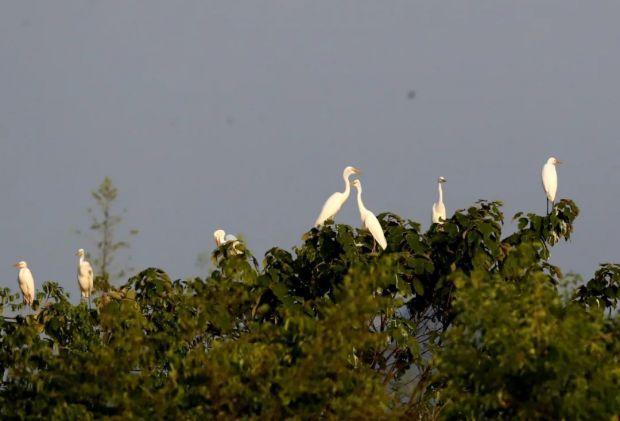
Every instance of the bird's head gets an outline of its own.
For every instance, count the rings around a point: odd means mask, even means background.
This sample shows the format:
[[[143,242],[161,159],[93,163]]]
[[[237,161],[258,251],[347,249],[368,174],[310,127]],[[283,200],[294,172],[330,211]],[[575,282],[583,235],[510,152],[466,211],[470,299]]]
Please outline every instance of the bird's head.
[[[550,157],[547,161],[547,164],[557,165],[562,164],[562,161],[561,161],[554,157]]]
[[[218,247],[222,244],[224,243],[225,235],[225,231],[221,229],[217,229],[213,234],[215,242]]]
[[[361,189],[361,183],[359,179],[356,179],[352,181],[352,184],[355,188],[360,189]]]
[[[15,267],[19,269],[22,269],[27,268],[27,263],[25,261],[21,261],[19,262],[14,264],[14,268]]]
[[[438,179],[438,183],[444,183],[448,180],[445,177],[441,176]]]
[[[76,256],[83,257],[85,256],[85,252],[84,249],[80,248],[75,254]]]
[[[353,174],[360,174],[361,172],[360,170],[355,167],[351,166],[347,166],[344,170],[343,172],[343,176],[346,178]]]

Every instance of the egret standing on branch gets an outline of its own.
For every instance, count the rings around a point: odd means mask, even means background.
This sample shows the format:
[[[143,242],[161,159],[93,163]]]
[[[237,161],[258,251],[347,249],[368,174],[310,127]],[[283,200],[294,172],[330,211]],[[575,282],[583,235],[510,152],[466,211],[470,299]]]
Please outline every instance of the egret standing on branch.
[[[344,192],[335,192],[326,201],[315,223],[315,227],[319,227],[324,224],[325,221],[329,219],[334,219],[337,214],[350,195],[350,184],[349,177],[353,174],[360,174],[360,170],[351,166],[347,166],[344,170],[342,176],[345,183],[345,188]]]
[[[435,223],[441,224],[445,221],[446,217],[446,211],[445,206],[443,201],[443,197],[442,184],[448,181],[443,177],[438,177],[438,201],[433,204],[432,211],[432,222]]]
[[[547,216],[549,213],[549,202],[551,202],[553,207],[555,201],[558,183],[557,177],[556,166],[563,162],[554,157],[550,157],[545,164],[542,169],[542,183],[547,199]]]
[[[35,296],[35,291],[34,278],[25,261],[21,261],[13,265],[19,269],[18,277],[18,281],[19,287],[22,293],[24,303],[30,306],[33,304]]]
[[[363,205],[361,194],[362,196],[362,189],[361,182],[357,179],[353,180],[353,185],[357,190],[357,201],[361,219],[365,228],[369,230],[374,239],[384,251],[387,246],[387,242],[382,228],[378,220],[374,214]],[[373,252],[374,250],[374,243],[373,245]]]
[[[93,271],[91,266],[89,262],[85,260],[85,253],[84,249],[79,249],[75,255],[79,257],[78,261],[77,272],[77,278],[79,287],[83,298],[88,299],[90,307],[90,297],[93,290]]]
[[[233,243],[233,249],[235,254],[240,254],[241,252],[235,248],[239,243],[238,238],[233,235],[229,234],[227,235],[224,230],[219,229],[214,232],[214,238],[216,246],[219,247],[224,244],[231,242]]]

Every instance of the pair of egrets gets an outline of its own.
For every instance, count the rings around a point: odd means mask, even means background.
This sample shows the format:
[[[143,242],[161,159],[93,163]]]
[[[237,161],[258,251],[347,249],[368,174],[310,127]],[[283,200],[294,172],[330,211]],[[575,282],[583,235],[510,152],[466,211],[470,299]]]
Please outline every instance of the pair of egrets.
[[[563,162],[554,157],[550,157],[543,166],[541,175],[543,188],[547,198],[546,202],[547,206],[547,215],[549,212],[549,202],[553,206],[555,202],[558,184],[558,180],[556,166]],[[443,197],[442,184],[446,182],[445,177],[439,177],[438,182],[438,194],[439,198],[437,202],[433,204],[432,213],[432,223],[442,223],[446,218],[446,210],[443,201]]]
[[[226,234],[224,230],[219,229],[214,232],[214,238],[216,246],[219,247],[223,245],[228,243],[232,243],[233,247],[232,248],[232,254],[239,254],[243,253],[236,247],[240,244],[238,240],[234,235],[230,234]]]
[[[352,166],[349,166],[344,169],[342,176],[345,183],[345,190],[342,192],[335,192],[328,198],[315,222],[315,227],[319,227],[324,224],[327,220],[334,219],[336,215],[347,200],[350,194],[351,184],[357,189],[357,202],[361,220],[363,225],[371,234],[376,242],[383,249],[387,248],[387,243],[384,232],[379,222],[374,213],[366,208],[362,199],[362,186],[360,180],[356,179],[350,182],[350,176],[354,174],[361,174],[360,170]]]
[[[93,290],[93,282],[94,278],[92,268],[89,262],[85,258],[85,253],[84,249],[80,249],[75,253],[78,257],[77,274],[77,278],[82,297],[85,299],[89,299]],[[18,276],[18,284],[22,293],[23,301],[27,305],[32,306],[35,296],[35,284],[33,275],[26,262],[25,261],[21,261],[13,265],[19,269]]]
[[[549,212],[549,202],[554,206],[558,185],[556,166],[563,162],[554,157],[550,157],[543,166],[542,173],[542,183],[547,199],[547,215]],[[438,182],[438,190],[439,200],[433,205],[432,212],[432,223],[440,223],[446,219],[446,213],[445,206],[443,202],[443,198],[442,183],[446,182],[445,177],[439,177]]]
[[[554,157],[550,157],[543,166],[541,175],[543,188],[547,198],[547,215],[549,212],[549,202],[553,206],[555,202],[558,184],[558,180],[556,166],[563,162]],[[446,210],[443,201],[443,197],[442,184],[446,182],[445,177],[439,177],[438,182],[438,194],[439,198],[437,202],[433,204],[432,213],[432,223],[440,223],[446,219]]]

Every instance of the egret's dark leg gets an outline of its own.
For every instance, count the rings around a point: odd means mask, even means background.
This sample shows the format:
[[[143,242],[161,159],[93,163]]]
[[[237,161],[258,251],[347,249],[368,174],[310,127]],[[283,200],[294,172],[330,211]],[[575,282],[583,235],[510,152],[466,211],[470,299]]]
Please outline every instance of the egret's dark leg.
[[[376,245],[376,239],[375,241],[373,237],[373,247],[371,253],[375,253]]]
[[[547,198],[546,201],[547,210],[546,213],[548,217],[549,214],[549,201]]]

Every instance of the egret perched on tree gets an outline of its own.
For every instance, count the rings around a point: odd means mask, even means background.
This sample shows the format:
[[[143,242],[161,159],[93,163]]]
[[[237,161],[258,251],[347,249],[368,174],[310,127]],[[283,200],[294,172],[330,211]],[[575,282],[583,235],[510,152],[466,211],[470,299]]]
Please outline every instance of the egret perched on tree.
[[[214,232],[214,238],[217,248],[224,244],[231,242],[233,243],[233,249],[235,254],[239,254],[242,252],[238,250],[237,251],[236,247],[239,243],[238,239],[234,235],[230,234],[227,235],[224,230],[219,229]]]
[[[339,211],[350,195],[350,184],[349,177],[353,174],[358,174],[361,172],[356,168],[348,165],[344,170],[342,176],[345,183],[345,190],[342,192],[335,192],[326,201],[315,223],[315,227],[321,226],[326,220],[335,218],[335,216]]]
[[[19,269],[18,276],[18,282],[23,298],[23,302],[28,305],[32,306],[35,296],[35,291],[34,278],[25,261],[21,261],[13,265]]]
[[[558,182],[557,177],[556,166],[563,162],[554,157],[550,157],[545,164],[542,169],[542,182],[543,188],[546,194],[547,200],[547,214],[549,214],[549,202],[551,202],[553,207],[555,200],[557,189]]]
[[[374,214],[363,205],[361,194],[362,196],[362,188],[360,180],[356,179],[353,181],[353,185],[357,190],[357,200],[362,222],[365,228],[369,230],[374,239],[380,246],[383,250],[387,247],[387,242],[382,228],[378,220]],[[374,245],[373,250],[374,252]]]
[[[76,254],[79,258],[78,257],[77,276],[78,283],[81,293],[82,297],[90,301],[90,297],[93,290],[93,271],[90,263],[85,260],[85,253],[84,249],[79,249]]]
[[[443,201],[443,197],[442,184],[448,181],[443,177],[438,177],[438,201],[433,204],[432,211],[432,222],[442,224],[446,218],[446,211],[445,206]]]

